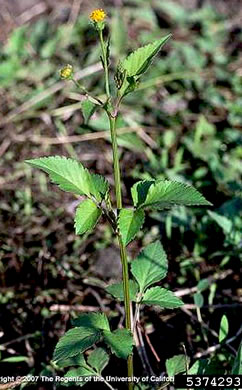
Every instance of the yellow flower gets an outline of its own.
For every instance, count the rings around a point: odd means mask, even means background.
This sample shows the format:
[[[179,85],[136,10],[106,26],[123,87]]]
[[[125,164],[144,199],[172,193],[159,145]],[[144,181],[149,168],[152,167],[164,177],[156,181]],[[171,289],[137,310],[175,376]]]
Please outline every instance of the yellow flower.
[[[90,19],[94,22],[98,23],[99,22],[103,22],[107,15],[106,14],[104,10],[102,9],[95,9],[90,15]]]
[[[73,66],[69,64],[67,64],[67,65],[63,67],[60,71],[60,77],[63,79],[67,79],[67,80],[72,78],[73,76]]]

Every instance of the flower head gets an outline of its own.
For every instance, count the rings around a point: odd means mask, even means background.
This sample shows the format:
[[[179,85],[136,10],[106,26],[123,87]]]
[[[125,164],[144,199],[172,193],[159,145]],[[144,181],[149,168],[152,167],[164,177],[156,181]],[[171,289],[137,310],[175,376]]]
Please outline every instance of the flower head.
[[[72,79],[73,75],[73,66],[69,64],[67,64],[67,65],[63,67],[60,71],[60,77],[63,79],[67,79],[65,80]]]
[[[91,22],[92,21],[97,23],[99,22],[103,22],[105,19],[107,15],[106,14],[104,10],[102,9],[95,9],[95,11],[94,9],[90,15]]]

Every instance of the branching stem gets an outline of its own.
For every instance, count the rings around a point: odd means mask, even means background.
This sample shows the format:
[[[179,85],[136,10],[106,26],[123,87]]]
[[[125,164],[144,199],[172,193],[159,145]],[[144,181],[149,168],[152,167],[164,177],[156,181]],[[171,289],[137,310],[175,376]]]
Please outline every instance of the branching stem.
[[[78,81],[73,78],[72,79],[72,80],[74,83],[82,93],[88,97],[89,97],[96,102],[96,104],[103,106],[103,102],[99,99],[93,96],[88,92],[86,88],[79,83],[79,81]]]

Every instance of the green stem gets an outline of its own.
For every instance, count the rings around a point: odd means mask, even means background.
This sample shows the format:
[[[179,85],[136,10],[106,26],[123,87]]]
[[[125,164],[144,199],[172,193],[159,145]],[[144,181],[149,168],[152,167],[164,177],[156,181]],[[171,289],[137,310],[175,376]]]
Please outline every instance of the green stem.
[[[105,84],[107,97],[109,100],[110,96],[109,79],[108,66],[108,62],[107,55],[104,42],[103,35],[103,31],[101,30],[99,30],[99,34],[101,47],[102,56],[104,69],[105,75]]]
[[[81,85],[78,81],[73,78],[74,79],[71,79],[74,83],[81,91],[84,94],[88,97],[88,96],[94,100],[99,105],[103,105],[103,102],[99,99],[91,95],[84,86]]]
[[[132,333],[131,314],[131,305],[129,289],[129,276],[128,263],[126,249],[122,241],[121,235],[117,229],[117,235],[119,243],[120,250],[120,254],[122,266],[122,272],[124,291],[125,320],[125,325],[128,330]],[[122,207],[122,196],[121,187],[120,170],[118,152],[117,139],[116,124],[117,114],[114,117],[109,114],[110,127],[112,143],[113,154],[114,176],[116,196],[117,208],[118,214]],[[128,358],[128,376],[131,377],[133,376],[133,355],[131,354]],[[133,383],[130,382],[128,386],[129,390],[133,390]]]
[[[114,175],[115,186],[116,196],[117,208],[119,211],[122,207],[122,200],[121,185],[120,170],[118,152],[117,138],[116,125],[116,121],[117,117],[112,117],[110,114],[109,116],[110,128],[112,144],[113,155]]]

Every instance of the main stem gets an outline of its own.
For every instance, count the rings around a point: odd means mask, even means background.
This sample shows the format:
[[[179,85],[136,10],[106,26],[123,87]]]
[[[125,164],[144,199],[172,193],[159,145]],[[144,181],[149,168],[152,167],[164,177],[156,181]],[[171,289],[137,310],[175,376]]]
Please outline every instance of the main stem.
[[[117,114],[118,116],[117,106],[115,110],[115,114],[111,114],[108,106],[108,115],[109,119],[113,154],[114,178],[116,195],[117,211],[118,214],[122,208],[122,197],[121,186],[120,171],[117,140],[116,126]],[[120,250],[120,254],[122,266],[122,272],[124,291],[125,320],[126,329],[132,333],[131,314],[131,304],[129,290],[129,280],[128,263],[126,249],[123,243],[118,227],[117,228],[117,235],[119,243]],[[105,85],[107,97],[108,104],[110,104],[110,95],[109,78],[108,65],[107,50],[103,38],[103,32],[101,29],[99,33],[101,48],[103,64],[105,76]],[[133,355],[131,354],[128,358],[128,377],[133,377]],[[129,390],[133,390],[133,383],[129,382],[128,386]]]
[[[118,231],[117,234],[120,248],[120,252],[122,267],[122,272],[124,291],[125,320],[126,329],[132,332],[131,316],[131,304],[129,290],[129,279],[128,266],[127,253],[120,234]],[[117,113],[114,117],[109,114],[110,129],[111,133],[112,144],[113,154],[114,176],[116,196],[117,209],[118,214],[122,207],[122,194],[121,189],[120,170],[118,152],[116,125]],[[133,378],[133,355],[131,354],[128,358],[128,376]],[[131,381],[128,386],[129,386],[129,390],[133,390],[133,384]]]

